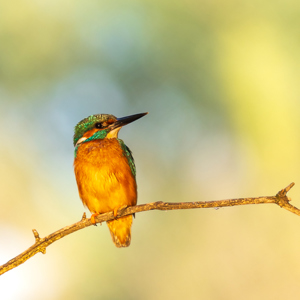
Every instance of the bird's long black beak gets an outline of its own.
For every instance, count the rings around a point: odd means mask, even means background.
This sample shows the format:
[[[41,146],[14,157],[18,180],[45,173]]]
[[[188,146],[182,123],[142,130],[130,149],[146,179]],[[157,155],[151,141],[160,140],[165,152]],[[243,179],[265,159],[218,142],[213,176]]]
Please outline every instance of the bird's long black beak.
[[[121,127],[130,123],[137,120],[142,117],[148,114],[148,112],[144,113],[142,113],[128,116],[116,119],[118,120],[109,126],[112,130],[117,128],[120,127]]]

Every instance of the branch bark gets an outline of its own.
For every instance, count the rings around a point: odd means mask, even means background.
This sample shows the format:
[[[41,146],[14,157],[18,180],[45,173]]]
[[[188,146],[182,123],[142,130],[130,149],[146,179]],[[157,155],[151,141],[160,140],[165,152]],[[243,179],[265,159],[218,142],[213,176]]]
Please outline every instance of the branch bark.
[[[118,210],[117,217],[120,217],[145,211],[156,210],[174,210],[200,208],[216,208],[241,205],[256,204],[276,204],[285,209],[299,216],[300,216],[300,210],[289,203],[290,199],[287,195],[288,191],[295,185],[292,183],[285,188],[281,190],[274,196],[267,196],[247,198],[243,198],[202,202],[204,201],[192,202],[184,202],[178,203],[162,202],[162,201],[145,204],[129,207],[125,207]],[[0,275],[20,265],[36,254],[40,252],[44,254],[46,253],[46,248],[56,241],[74,232],[92,225],[91,220],[86,218],[86,214],[84,213],[82,218],[80,221],[65,227],[43,238],[40,237],[37,231],[33,228],[33,232],[35,239],[35,243],[22,253],[9,261],[0,267]],[[98,215],[95,219],[97,224],[114,219],[113,212]]]

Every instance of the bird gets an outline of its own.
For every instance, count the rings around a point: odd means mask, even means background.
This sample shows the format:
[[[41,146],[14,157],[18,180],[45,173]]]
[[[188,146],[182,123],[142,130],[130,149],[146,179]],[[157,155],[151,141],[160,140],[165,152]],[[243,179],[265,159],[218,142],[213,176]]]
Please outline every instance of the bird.
[[[131,241],[131,235],[132,215],[116,218],[118,209],[130,206],[135,206],[137,203],[137,194],[136,171],[135,163],[131,151],[122,140],[118,138],[118,133],[122,127],[144,116],[149,113],[141,113],[119,118],[109,114],[95,114],[81,120],[75,127],[73,139],[73,143],[75,148],[74,155],[74,169],[79,195],[84,206],[88,208],[91,213],[91,222],[96,225],[95,217],[100,214],[113,211],[115,218],[107,223],[112,239],[116,247],[120,248],[129,246]]]

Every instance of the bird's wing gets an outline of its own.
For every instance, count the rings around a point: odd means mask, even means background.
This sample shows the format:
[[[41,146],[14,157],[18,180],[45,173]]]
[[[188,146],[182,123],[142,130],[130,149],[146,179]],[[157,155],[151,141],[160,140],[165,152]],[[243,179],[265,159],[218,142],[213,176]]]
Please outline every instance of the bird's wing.
[[[124,140],[118,139],[119,142],[122,148],[123,152],[123,153],[126,157],[128,161],[128,163],[129,165],[133,175],[136,176],[136,169],[133,156],[132,157],[132,153],[131,150],[127,147],[123,141]]]

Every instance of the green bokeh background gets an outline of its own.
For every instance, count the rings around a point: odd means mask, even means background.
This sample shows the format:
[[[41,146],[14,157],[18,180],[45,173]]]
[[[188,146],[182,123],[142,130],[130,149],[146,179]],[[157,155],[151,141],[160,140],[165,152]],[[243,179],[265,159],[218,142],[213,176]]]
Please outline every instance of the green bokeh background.
[[[35,241],[31,229],[36,228],[42,237],[60,228],[78,221],[85,210],[79,199],[73,171],[73,128],[78,121],[93,113],[112,113],[118,117],[148,111],[149,115],[121,130],[120,136],[132,150],[136,161],[140,203],[159,201],[201,201],[273,194],[293,181],[300,185],[300,34],[300,2],[295,0],[261,1],[216,0],[212,1],[155,0],[95,1],[12,0],[0,2],[0,259],[2,264],[26,249]],[[46,255],[40,254],[0,278],[1,299],[73,299],[299,299],[300,265],[300,218],[274,205],[258,205],[231,208],[165,212],[150,212],[137,214],[132,231],[132,245],[126,249],[115,249],[105,224],[74,233],[49,247]],[[297,185],[289,194],[296,206],[300,207],[300,189]]]

